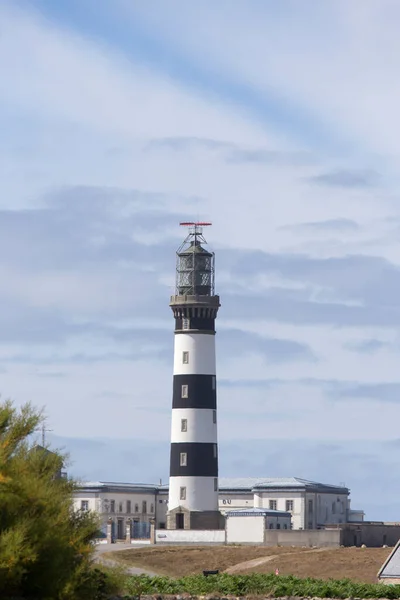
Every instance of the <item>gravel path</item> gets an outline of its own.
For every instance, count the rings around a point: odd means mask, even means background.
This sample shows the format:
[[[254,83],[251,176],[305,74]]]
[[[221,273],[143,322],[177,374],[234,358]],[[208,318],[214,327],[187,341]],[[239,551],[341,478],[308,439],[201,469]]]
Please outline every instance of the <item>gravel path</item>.
[[[250,569],[266,563],[278,558],[292,554],[293,553],[282,553],[284,554],[266,556],[239,563],[227,568],[224,572],[230,574],[236,573],[241,571]],[[310,550],[303,553],[304,554],[319,552],[329,549],[330,548],[315,548]]]
[[[111,553],[129,549],[148,547],[144,545],[140,545],[120,544],[100,544],[96,546],[95,558],[95,562],[102,564],[106,566],[114,567],[116,566],[120,567],[122,566],[128,574],[133,575],[139,575],[143,574],[151,576],[157,576],[158,574],[142,568],[136,567],[128,567],[119,562],[103,556],[106,553]]]

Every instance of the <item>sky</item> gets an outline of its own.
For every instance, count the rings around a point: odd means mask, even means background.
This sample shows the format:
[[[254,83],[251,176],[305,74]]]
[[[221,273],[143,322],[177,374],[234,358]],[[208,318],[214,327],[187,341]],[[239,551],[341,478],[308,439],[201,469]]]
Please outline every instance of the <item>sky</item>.
[[[400,459],[400,230],[399,41],[400,7],[398,0],[218,0],[112,0],[0,0],[0,397],[45,408],[49,444],[69,453],[68,471],[81,480],[155,482],[168,480],[174,322],[168,303],[174,287],[175,253],[185,234],[178,222],[199,219],[213,222],[205,236],[216,257],[216,290],[222,301],[217,321],[217,351],[220,476],[297,477],[350,487],[353,508],[366,510],[366,519],[400,521],[398,464]]]

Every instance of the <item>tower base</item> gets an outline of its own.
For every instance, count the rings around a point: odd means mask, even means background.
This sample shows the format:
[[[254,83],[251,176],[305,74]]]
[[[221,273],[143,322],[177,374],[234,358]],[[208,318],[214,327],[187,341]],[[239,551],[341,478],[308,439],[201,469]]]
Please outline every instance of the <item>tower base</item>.
[[[167,512],[167,529],[172,530],[182,529],[187,530],[221,530],[225,528],[225,517],[218,511],[191,511],[183,507],[178,507]]]

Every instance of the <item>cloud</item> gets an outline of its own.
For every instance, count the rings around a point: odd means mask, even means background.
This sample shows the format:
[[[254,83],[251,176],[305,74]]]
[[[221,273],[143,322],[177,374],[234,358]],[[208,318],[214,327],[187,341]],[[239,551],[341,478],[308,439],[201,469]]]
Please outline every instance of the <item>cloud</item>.
[[[388,403],[400,403],[400,383],[396,382],[389,383],[365,384],[353,385],[355,384],[335,384],[329,394],[336,399],[342,399],[344,400],[348,398],[356,400],[370,400]]]
[[[220,346],[222,354],[232,357],[241,356],[248,354],[260,354],[270,363],[288,362],[296,360],[316,360],[309,346],[289,340],[276,339],[262,336],[248,332],[232,329],[227,329],[222,331]]]
[[[353,170],[337,170],[339,171],[328,172],[309,178],[310,183],[326,186],[349,188],[362,188],[375,186],[379,181],[379,174],[371,170],[363,170],[359,171]]]
[[[370,339],[368,340],[364,340],[360,342],[348,343],[346,347],[356,352],[367,353],[375,353],[381,350],[390,348],[390,344],[387,343],[380,340],[374,339]]]
[[[133,6],[124,2],[126,17],[139,23],[145,31],[150,31],[181,53],[224,77],[233,77],[267,99],[271,108],[263,113],[287,131],[312,140],[316,138],[323,150],[339,148],[347,156],[355,153],[377,159],[384,157],[390,159],[395,168],[400,148],[398,140],[393,135],[393,127],[398,118],[396,111],[400,92],[400,87],[394,84],[397,64],[389,59],[398,47],[397,25],[400,9],[393,0],[385,0],[377,6],[375,2],[368,0],[326,2],[316,10],[312,2],[301,8],[294,2],[281,9],[271,8],[268,4],[255,2],[250,12],[240,5],[230,9],[228,23],[226,17],[228,9],[226,2],[217,7],[211,2],[194,2],[188,7],[180,0],[175,0],[172,8],[161,7],[156,13],[145,6]],[[285,35],[288,26],[292,33],[289,41]],[[360,56],[359,49],[361,43],[364,50]]]
[[[400,271],[397,266],[377,256],[352,255],[343,257],[315,258],[302,254],[271,254],[260,252],[225,252],[219,261],[226,261],[224,267],[230,270],[230,282],[240,282],[243,291],[248,284],[252,286],[253,293],[247,304],[242,291],[234,293],[231,285],[224,301],[231,317],[234,311],[240,311],[241,317],[246,312],[255,317],[263,313],[274,319],[294,323],[332,323],[336,325],[358,326],[362,325],[387,326],[400,324],[400,313],[396,299],[400,292]],[[268,274],[278,275],[285,280],[293,282],[293,289],[256,283],[261,280],[268,280]],[[295,288],[295,282],[301,286]]]
[[[280,166],[301,166],[313,164],[315,160],[311,155],[305,152],[285,151],[278,151],[267,148],[249,148],[241,147],[235,144],[212,139],[200,138],[182,138],[168,138],[151,140],[145,147],[145,151],[151,151],[169,149],[177,153],[190,152],[195,156],[197,151],[205,150],[211,153],[219,153],[226,164],[256,164]]]
[[[284,226],[285,228],[295,232],[303,232],[307,233],[312,232],[354,232],[359,230],[359,224],[353,220],[341,218],[331,219],[323,221],[316,221]]]

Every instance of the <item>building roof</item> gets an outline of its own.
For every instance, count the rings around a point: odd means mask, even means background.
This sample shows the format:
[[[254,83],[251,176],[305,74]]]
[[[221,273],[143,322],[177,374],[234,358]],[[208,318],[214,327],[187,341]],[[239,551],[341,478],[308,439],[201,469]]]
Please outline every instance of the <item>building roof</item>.
[[[311,491],[317,491],[331,493],[336,493],[349,494],[348,488],[344,486],[325,484],[295,477],[287,478],[219,478],[219,488],[222,490],[234,490],[271,489],[303,489]]]
[[[378,578],[382,579],[389,578],[400,578],[400,539],[382,566],[378,573]]]
[[[269,509],[253,508],[247,509],[240,509],[229,511],[226,513],[228,517],[245,516],[267,516],[286,517],[291,518],[291,513],[289,512],[278,510]]]
[[[155,491],[164,487],[165,486],[161,486],[153,484],[135,483],[113,482],[90,481],[88,482],[81,482],[78,486],[78,488],[88,490],[102,490],[104,491],[112,489],[112,490],[131,491],[141,491],[145,490],[150,491]]]
[[[304,490],[313,492],[330,493],[349,494],[348,488],[341,486],[330,485],[307,480],[295,477],[283,478],[250,478],[219,478],[219,491],[240,491],[247,492],[266,489],[273,490]],[[157,484],[134,483],[106,482],[96,481],[98,482],[82,482],[79,487],[87,489],[116,489],[133,491],[135,489],[139,490],[160,491],[168,492],[168,484],[157,485]]]

